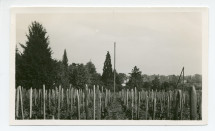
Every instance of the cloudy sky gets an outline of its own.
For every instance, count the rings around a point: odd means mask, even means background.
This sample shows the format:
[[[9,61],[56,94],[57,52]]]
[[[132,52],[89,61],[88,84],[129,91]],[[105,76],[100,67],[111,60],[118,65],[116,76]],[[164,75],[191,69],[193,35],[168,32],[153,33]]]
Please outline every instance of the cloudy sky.
[[[27,39],[25,35],[28,33],[28,27],[32,21],[38,21],[45,27],[50,38],[50,46],[53,52],[52,57],[61,61],[64,49],[66,49],[68,57],[69,63],[86,63],[91,60],[95,65],[99,73],[102,73],[102,69],[107,51],[110,51],[113,65],[113,43],[116,42],[116,68],[118,72],[129,73],[135,65],[145,74],[160,74],[164,75],[175,74],[179,74],[183,66],[185,67],[185,74],[188,75],[197,73],[202,74],[201,71],[202,27],[202,18],[201,13],[195,12],[184,12],[162,11],[154,11],[138,9],[134,9],[101,8],[97,9],[93,8],[80,8],[76,9],[73,9],[68,12],[48,12],[17,14],[16,19],[16,43],[25,43]]]

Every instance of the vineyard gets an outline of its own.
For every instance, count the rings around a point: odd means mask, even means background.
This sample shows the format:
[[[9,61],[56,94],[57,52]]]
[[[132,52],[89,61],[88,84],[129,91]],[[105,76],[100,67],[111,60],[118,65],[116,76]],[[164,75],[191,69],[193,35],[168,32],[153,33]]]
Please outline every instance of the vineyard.
[[[44,84],[42,89],[31,88],[27,89],[20,86],[16,88],[15,107],[15,117],[17,120],[30,119],[45,119],[68,120],[202,120],[202,94],[201,90],[196,90],[194,86],[188,90],[184,91],[183,90],[163,91],[155,91],[137,90],[136,88],[130,89],[123,89],[117,92],[113,92],[108,89],[102,88],[104,87],[95,86],[92,88],[88,88],[86,84],[85,89],[77,89],[70,86],[70,88],[63,88],[60,86],[53,89],[46,89]]]
[[[140,46],[140,51],[133,50],[138,53],[122,54],[121,55],[125,63],[132,59],[137,59],[131,63],[132,69],[129,66],[123,67],[127,64],[119,63],[120,66],[116,68],[116,42],[114,42],[114,48],[105,48],[99,44],[96,48],[96,43],[90,46],[90,55],[76,54],[75,50],[81,49],[81,47],[89,47],[85,45],[79,46],[80,42],[77,45],[69,47],[64,46],[64,52],[61,60],[52,57],[53,51],[51,48],[55,46],[50,44],[49,36],[46,30],[41,23],[34,21],[28,26],[27,41],[19,44],[20,48],[16,48],[15,67],[15,103],[15,119],[18,120],[202,120],[202,74],[195,74],[201,71],[201,65],[197,72],[192,73],[195,75],[184,75],[186,63],[182,69],[180,75],[175,75],[175,71],[179,71],[176,66],[170,67],[173,72],[166,72],[167,65],[162,70],[163,74],[156,74],[150,75],[146,72],[158,72],[152,68],[148,70],[143,70],[143,66],[151,66],[145,61],[139,65],[140,62],[146,55],[140,54],[145,47]],[[66,48],[70,50],[70,55],[75,57],[74,61],[68,61]],[[94,56],[101,56],[105,55],[104,65],[102,70],[101,61]],[[128,45],[121,48],[119,41],[119,51],[132,48],[129,41]],[[159,63],[150,63],[153,65],[160,66]],[[157,62],[157,54],[156,57],[152,60]],[[111,55],[113,52],[113,65]],[[54,53],[60,52],[61,48]],[[78,64],[75,59],[80,60]],[[141,59],[136,58],[137,54]],[[99,54],[96,50],[101,50]],[[90,61],[85,63],[88,58]],[[104,50],[107,50],[106,56]],[[174,74],[172,75],[163,75],[165,74]],[[99,67],[94,66],[100,64]],[[91,59],[95,60],[92,63]],[[189,63],[194,62],[189,60]],[[177,56],[174,60],[178,58]]]

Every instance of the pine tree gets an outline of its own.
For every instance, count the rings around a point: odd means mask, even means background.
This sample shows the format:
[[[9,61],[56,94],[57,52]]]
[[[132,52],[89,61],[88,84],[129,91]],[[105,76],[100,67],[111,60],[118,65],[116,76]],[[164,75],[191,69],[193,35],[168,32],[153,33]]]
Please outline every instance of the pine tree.
[[[47,36],[47,33],[45,28],[39,23],[35,21],[29,26],[28,30],[27,39],[26,45],[20,44],[23,49],[22,61],[23,63],[24,73],[23,71],[26,86],[31,87],[36,87],[36,88],[40,87],[44,84],[47,86],[51,86],[52,82],[52,71],[53,67],[52,65],[53,61],[51,57],[52,51],[51,53],[51,49],[49,46],[49,36]]]
[[[111,57],[108,51],[106,57],[104,64],[102,77],[102,81],[104,84],[105,85],[111,87],[109,86],[113,86],[113,73],[111,61]]]

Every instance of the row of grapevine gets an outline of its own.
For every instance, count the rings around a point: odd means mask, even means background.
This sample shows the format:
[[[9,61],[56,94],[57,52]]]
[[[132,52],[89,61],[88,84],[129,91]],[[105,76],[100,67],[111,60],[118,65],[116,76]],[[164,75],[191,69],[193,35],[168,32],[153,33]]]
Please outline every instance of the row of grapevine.
[[[124,113],[126,119],[133,120],[198,120],[202,119],[202,99],[201,91],[196,91],[194,86],[190,91],[174,90],[176,91],[147,91],[143,90],[139,91],[135,88],[131,89],[123,89],[115,94],[109,90],[99,86],[95,86],[91,89],[87,87],[87,84],[85,89],[78,89],[71,87],[67,88],[63,88],[60,86],[53,89],[46,89],[45,84],[42,89],[25,89],[20,86],[16,88],[15,107],[15,115],[16,119],[53,119],[76,120],[105,120],[109,116],[112,109],[110,105],[113,104],[119,105],[121,108],[120,112]]]
[[[190,91],[185,91],[179,90],[164,92],[166,91],[159,91],[159,92],[151,90],[152,91],[137,91],[136,88],[130,90],[126,89],[120,91],[120,98],[125,111],[131,119],[135,119],[137,120],[141,119],[146,120],[150,119],[151,120],[198,120],[202,119],[202,95],[201,91],[196,91],[194,86]]]

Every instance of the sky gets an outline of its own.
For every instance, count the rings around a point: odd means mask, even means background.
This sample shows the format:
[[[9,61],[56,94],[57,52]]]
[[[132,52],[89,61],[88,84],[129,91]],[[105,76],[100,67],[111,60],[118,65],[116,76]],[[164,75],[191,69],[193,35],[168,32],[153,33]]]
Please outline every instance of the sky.
[[[21,47],[17,44],[22,43],[23,45],[27,41],[26,34],[28,34],[28,27],[34,20],[42,24],[46,30],[49,37],[50,45],[53,53],[52,58],[59,60],[61,60],[63,55],[64,49],[66,49],[69,63],[85,63],[91,61],[95,64],[97,72],[102,73],[105,57],[108,50],[110,52],[113,66],[114,48],[114,42],[116,42],[116,70],[120,73],[130,73],[134,66],[137,66],[143,74],[150,74],[170,75],[174,74],[179,75],[183,65],[185,68],[185,75],[202,74],[202,13],[194,12],[155,11],[144,11],[140,9],[136,10],[130,9],[105,8],[95,9],[88,9],[81,8],[77,9],[74,9],[68,12],[64,12],[30,13],[21,13],[16,15],[16,44],[18,45],[18,49],[22,51]]]

